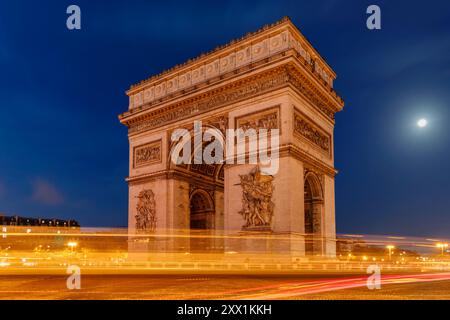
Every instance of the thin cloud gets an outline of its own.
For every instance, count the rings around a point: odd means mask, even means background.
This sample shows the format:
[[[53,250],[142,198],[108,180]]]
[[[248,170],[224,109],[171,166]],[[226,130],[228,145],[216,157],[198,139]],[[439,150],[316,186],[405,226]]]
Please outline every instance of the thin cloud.
[[[32,194],[31,199],[36,202],[41,204],[48,205],[59,205],[63,203],[64,199],[62,195],[58,189],[53,185],[49,182],[41,178],[37,178],[31,182],[32,186]]]

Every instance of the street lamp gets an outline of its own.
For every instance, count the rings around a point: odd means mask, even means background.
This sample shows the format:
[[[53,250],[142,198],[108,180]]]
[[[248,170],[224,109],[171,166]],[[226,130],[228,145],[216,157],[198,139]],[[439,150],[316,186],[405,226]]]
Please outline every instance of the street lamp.
[[[444,249],[448,247],[448,244],[446,243],[437,243],[436,246],[437,248],[441,248],[441,254],[443,257],[444,253]]]
[[[386,247],[389,251],[388,250],[389,254],[389,260],[391,260],[392,250],[396,247],[393,245],[387,245]]]
[[[68,241],[67,246],[71,248],[71,251],[75,250],[74,249],[78,244],[77,242],[73,241],[70,242],[69,243]]]

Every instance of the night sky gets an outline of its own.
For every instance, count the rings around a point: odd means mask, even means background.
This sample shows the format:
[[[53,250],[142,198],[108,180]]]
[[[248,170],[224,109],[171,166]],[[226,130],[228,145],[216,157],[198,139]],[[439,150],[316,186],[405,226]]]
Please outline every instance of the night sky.
[[[336,216],[338,232],[430,236],[448,236],[450,228],[450,89],[450,1],[343,1],[215,1],[195,2],[147,1],[0,1],[0,105],[2,116],[0,130],[0,212],[25,216],[75,218],[84,226],[127,226],[127,186],[124,180],[128,173],[128,153],[127,130],[119,123],[117,115],[127,109],[128,100],[124,92],[130,85],[161,71],[288,15],[337,73],[335,88],[345,101],[345,109],[336,116],[335,143],[335,165],[339,172],[336,178]],[[70,32],[66,27],[66,8],[71,4],[80,5],[82,14],[82,30]],[[366,28],[366,7],[371,4],[379,4],[382,15],[382,30],[371,31]],[[415,123],[422,117],[427,118],[430,125],[420,130]]]

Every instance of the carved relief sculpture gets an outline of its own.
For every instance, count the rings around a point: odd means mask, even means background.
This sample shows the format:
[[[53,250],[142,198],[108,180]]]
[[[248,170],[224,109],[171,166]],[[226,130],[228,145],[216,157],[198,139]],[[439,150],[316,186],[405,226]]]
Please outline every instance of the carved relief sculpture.
[[[252,115],[249,115],[239,119],[237,119],[237,126],[235,126],[244,130],[253,129],[257,130],[261,129],[265,129],[269,130],[274,129],[279,129],[279,115],[278,108],[274,108],[276,109],[271,109],[267,111],[259,112]]]
[[[141,146],[134,147],[134,168],[144,166],[151,164],[161,162],[161,141],[152,142]]]
[[[140,192],[138,196],[137,213],[135,217],[136,221],[136,230],[139,232],[154,232],[156,227],[156,221],[157,223],[156,214],[155,197],[152,190],[145,190]]]
[[[329,155],[330,153],[330,139],[329,135],[323,132],[314,125],[305,119],[299,114],[296,112],[294,116],[294,133],[295,133],[305,138],[321,149],[321,150]]]
[[[241,186],[243,191],[242,203],[243,207],[239,213],[242,215],[245,220],[245,224],[242,229],[270,229],[272,219],[273,215],[274,205],[272,201],[272,196],[274,188],[272,183],[273,181],[273,176],[268,175],[264,175],[260,172],[260,168],[258,166],[247,175],[240,175]]]

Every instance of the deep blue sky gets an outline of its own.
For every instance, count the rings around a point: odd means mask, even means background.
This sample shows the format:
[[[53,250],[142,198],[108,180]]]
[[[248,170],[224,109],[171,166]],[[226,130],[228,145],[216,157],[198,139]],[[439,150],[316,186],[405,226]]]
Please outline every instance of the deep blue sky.
[[[124,181],[128,166],[128,147],[126,129],[119,124],[117,115],[128,108],[124,91],[132,84],[273,21],[287,14],[339,75],[334,85],[346,103],[345,110],[337,115],[335,135],[336,166],[340,172],[336,179],[336,215],[338,232],[448,236],[450,229],[450,90],[450,1],[406,1],[319,0],[313,1],[207,1],[203,2],[139,1],[6,1],[0,0],[0,105],[2,116],[0,131],[0,212],[30,216],[77,218],[84,226],[125,226],[127,219],[127,187]],[[378,4],[382,11],[382,31],[370,31],[365,27],[366,9],[369,4]],[[82,31],[66,30],[66,7],[71,4],[80,5],[82,13]],[[431,124],[424,130],[418,130],[414,123],[421,117],[427,117]]]

